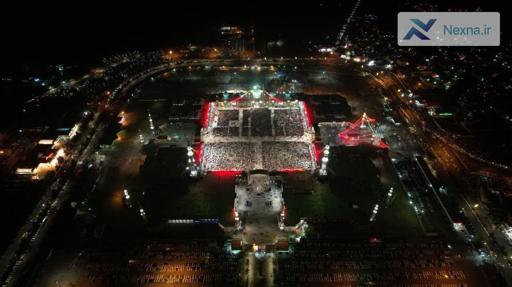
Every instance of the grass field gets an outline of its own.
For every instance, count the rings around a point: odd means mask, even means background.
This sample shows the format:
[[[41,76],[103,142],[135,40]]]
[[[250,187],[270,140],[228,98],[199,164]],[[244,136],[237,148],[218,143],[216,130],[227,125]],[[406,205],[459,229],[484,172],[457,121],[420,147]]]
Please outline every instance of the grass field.
[[[339,147],[332,148],[329,165],[329,179],[324,182],[319,182],[311,177],[311,184],[302,186],[311,186],[313,191],[300,190],[300,184],[292,184],[295,179],[293,175],[284,175],[285,179],[290,182],[289,188],[285,190],[284,197],[287,210],[287,224],[292,225],[297,223],[302,217],[320,219],[338,220],[343,221],[352,226],[354,230],[367,231],[377,231],[394,235],[402,235],[421,234],[421,229],[413,210],[402,190],[398,190],[393,203],[386,207],[381,206],[389,188],[381,183],[378,176],[380,172],[372,163],[371,158],[376,155],[372,150],[364,148],[349,148]],[[376,202],[381,205],[380,211],[374,224],[370,224],[369,219]]]

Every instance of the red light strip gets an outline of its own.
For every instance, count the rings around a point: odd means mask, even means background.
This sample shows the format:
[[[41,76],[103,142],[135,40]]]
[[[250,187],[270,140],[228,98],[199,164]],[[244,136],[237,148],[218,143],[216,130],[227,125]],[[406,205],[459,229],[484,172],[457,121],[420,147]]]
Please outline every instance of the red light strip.
[[[315,161],[318,162],[319,158],[320,160],[321,152],[318,146],[317,147],[317,143],[312,143],[313,151],[315,157]]]
[[[211,174],[222,177],[230,177],[239,175],[243,172],[239,170],[212,170],[214,171],[210,171]]]
[[[360,130],[362,124],[368,125],[368,124],[376,122],[376,120],[365,115],[363,115],[351,124],[344,130],[339,133],[339,137],[345,145],[353,145],[368,144],[383,149],[387,149],[388,145],[381,139],[378,144],[370,141],[365,135],[360,133],[359,128]],[[372,132],[374,131],[370,129]]]
[[[202,161],[203,144],[204,143],[200,142],[197,147],[195,151],[195,160],[198,165],[200,165]]]
[[[305,116],[306,117],[307,127],[311,127],[313,122],[313,116],[311,111],[307,103],[306,102],[302,102],[303,104]]]

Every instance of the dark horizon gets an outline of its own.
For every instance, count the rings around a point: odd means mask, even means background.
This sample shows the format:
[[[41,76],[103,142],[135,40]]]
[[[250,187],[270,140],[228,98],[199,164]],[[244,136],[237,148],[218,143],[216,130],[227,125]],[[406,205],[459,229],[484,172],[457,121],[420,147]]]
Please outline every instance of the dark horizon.
[[[496,0],[417,1],[327,0],[323,2],[237,2],[99,3],[91,2],[18,4],[5,10],[1,19],[0,90],[0,286],[155,286],[170,285],[261,286],[379,285],[388,286],[512,286],[512,138],[505,135],[512,133],[512,49],[506,5]]]
[[[293,39],[310,38],[323,33],[331,34],[341,27],[345,18],[355,1],[345,1],[328,1],[324,3],[256,3],[242,4],[224,3],[220,4],[204,3],[197,5],[193,3],[147,6],[142,7],[130,4],[119,7],[90,3],[75,7],[65,7],[55,4],[34,4],[30,7],[13,7],[7,17],[2,17],[0,24],[4,27],[2,51],[0,58],[3,70],[29,64],[43,65],[52,64],[83,64],[84,60],[89,61],[120,52],[135,50],[157,50],[190,43],[199,44],[211,43],[220,25],[255,26],[256,40],[260,44],[274,38],[283,37]],[[373,13],[380,17],[382,25],[392,32],[395,28],[396,15],[405,4],[387,0],[385,4],[363,1],[360,14]],[[453,8],[462,7],[469,9],[480,7],[488,11],[507,12],[499,8],[497,1],[473,1],[469,4],[465,1],[457,1],[448,5]],[[503,27],[509,22],[506,16],[502,15]],[[502,33],[506,37],[507,32],[504,28]],[[324,39],[327,43],[334,40]]]

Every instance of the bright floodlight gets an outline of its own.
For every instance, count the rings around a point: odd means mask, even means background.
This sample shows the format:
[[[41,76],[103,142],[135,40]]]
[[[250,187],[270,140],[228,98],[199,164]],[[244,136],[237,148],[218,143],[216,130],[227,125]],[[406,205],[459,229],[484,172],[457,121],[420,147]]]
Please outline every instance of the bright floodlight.
[[[509,241],[512,241],[512,228],[511,226],[507,226],[505,227],[504,228],[504,233]]]
[[[254,85],[252,88],[251,92],[254,98],[260,99],[259,98],[261,97],[262,91],[258,85]]]

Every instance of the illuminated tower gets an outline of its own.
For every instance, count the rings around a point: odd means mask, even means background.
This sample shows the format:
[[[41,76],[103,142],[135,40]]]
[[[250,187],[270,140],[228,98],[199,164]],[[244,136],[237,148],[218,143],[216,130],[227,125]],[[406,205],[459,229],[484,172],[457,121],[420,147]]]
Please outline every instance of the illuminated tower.
[[[371,118],[365,113],[363,113],[362,117],[357,120],[353,123],[349,123],[348,127],[344,130],[339,133],[339,137],[340,141],[343,145],[350,146],[356,146],[362,144],[370,144],[376,146],[380,148],[387,148],[388,146],[383,140],[381,135],[378,132],[375,127],[376,123],[375,119]]]

